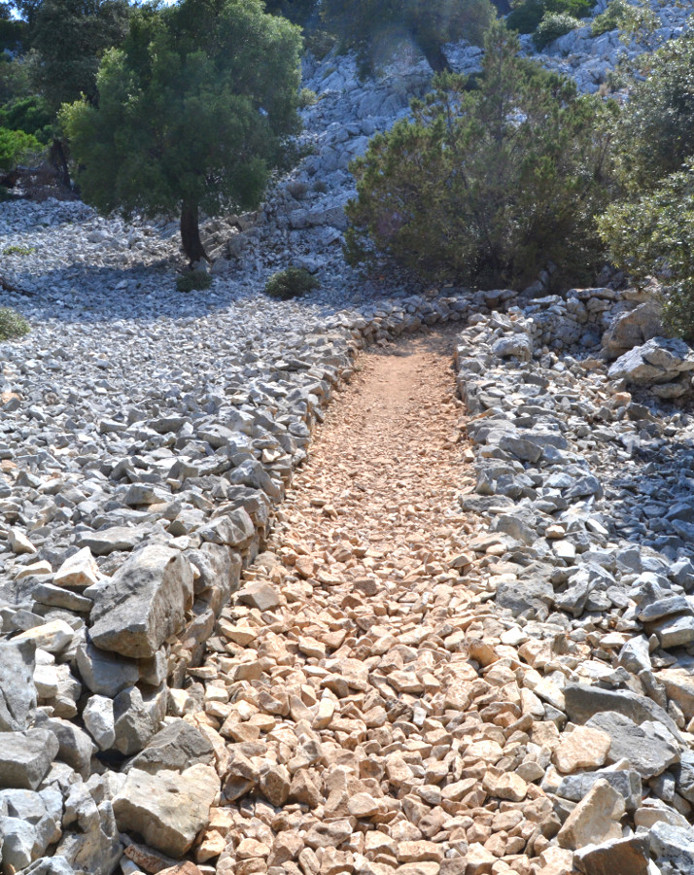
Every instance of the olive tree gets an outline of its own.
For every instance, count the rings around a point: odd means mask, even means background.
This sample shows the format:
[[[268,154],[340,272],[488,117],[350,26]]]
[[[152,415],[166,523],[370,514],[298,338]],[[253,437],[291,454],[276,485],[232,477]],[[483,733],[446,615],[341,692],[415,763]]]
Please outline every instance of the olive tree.
[[[98,105],[83,99],[64,108],[60,117],[69,138],[83,198],[103,211],[139,212],[149,216],[179,211],[182,248],[192,264],[206,257],[199,233],[199,210],[214,214],[226,208],[247,209],[258,205],[271,171],[282,160],[285,138],[298,129],[299,60],[301,44],[299,29],[283,18],[265,13],[261,0],[183,0],[179,5],[159,10],[144,8],[134,15],[124,47],[107,51],[97,75]]]

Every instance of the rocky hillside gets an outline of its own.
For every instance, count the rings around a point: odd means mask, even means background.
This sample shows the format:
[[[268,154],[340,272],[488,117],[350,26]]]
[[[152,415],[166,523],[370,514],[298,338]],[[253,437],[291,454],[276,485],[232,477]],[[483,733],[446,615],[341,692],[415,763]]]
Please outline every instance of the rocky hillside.
[[[353,194],[348,161],[365,149],[369,135],[392,124],[430,81],[426,63],[405,57],[375,81],[359,82],[353,59],[332,56],[306,65],[305,82],[318,98],[305,112],[307,158],[275,187],[259,214],[207,223],[208,243],[217,256],[209,292],[175,293],[176,228],[101,219],[81,203],[4,203],[0,212],[1,302],[22,312],[33,326],[27,338],[3,344],[0,438],[0,831],[2,872],[124,874],[197,864],[204,872],[391,875],[690,873],[694,865],[694,689],[691,678],[694,635],[692,351],[683,343],[661,338],[656,314],[637,292],[607,285],[547,296],[541,280],[520,295],[511,290],[414,289],[395,276],[367,283],[341,257],[345,201]],[[430,326],[460,322],[455,370],[467,417],[468,464],[460,467],[459,506],[481,529],[454,557],[434,557],[411,601],[414,620],[382,649],[357,610],[340,617],[348,637],[329,629],[301,648],[285,646],[302,585],[316,571],[294,555],[257,557],[335,390],[351,377],[361,348]],[[599,87],[615,35],[591,41],[579,32],[544,57],[575,72],[583,88]],[[278,303],[260,294],[266,276],[292,262],[318,274],[322,288],[299,301]],[[450,54],[456,69],[475,70],[480,50],[457,45]],[[292,668],[299,704],[282,694],[278,666]],[[372,594],[381,616],[390,609],[381,591]],[[469,602],[452,597],[465,586]]]

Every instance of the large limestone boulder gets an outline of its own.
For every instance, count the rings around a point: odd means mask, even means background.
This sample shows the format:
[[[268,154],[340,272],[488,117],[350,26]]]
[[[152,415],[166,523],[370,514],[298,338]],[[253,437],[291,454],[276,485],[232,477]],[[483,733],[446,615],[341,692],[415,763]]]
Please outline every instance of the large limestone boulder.
[[[179,552],[160,545],[150,545],[137,552],[124,563],[113,576],[111,584],[100,591],[91,614],[92,626],[90,630],[92,642],[99,648],[135,658],[152,658],[164,642],[184,627],[186,610],[193,605],[193,573],[190,564]]]
[[[220,788],[220,782],[215,769],[210,766],[198,763],[180,773],[166,769],[154,774],[134,768],[129,771],[127,779],[122,789],[112,801],[118,827],[121,831],[138,833],[151,846],[175,858],[179,858],[190,849],[197,835],[208,823],[210,809]]]
[[[668,383],[694,370],[694,352],[682,339],[655,337],[640,346],[635,347],[618,358],[609,369],[608,377],[615,380],[624,379],[630,384],[647,386]]]
[[[618,315],[612,324],[604,333],[602,339],[602,346],[607,356],[612,359],[616,359],[629,350],[641,345],[662,333],[662,322],[659,306],[653,301],[647,301],[640,304],[630,311]]]

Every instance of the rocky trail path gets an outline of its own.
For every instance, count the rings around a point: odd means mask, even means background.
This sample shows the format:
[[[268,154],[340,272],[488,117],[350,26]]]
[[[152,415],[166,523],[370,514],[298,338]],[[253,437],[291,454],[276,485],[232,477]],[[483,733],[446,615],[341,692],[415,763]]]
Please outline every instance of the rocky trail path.
[[[205,683],[204,712],[191,717],[201,729],[214,729],[225,775],[222,800],[195,855],[199,864],[218,855],[217,872],[273,872],[336,875],[353,871],[418,875],[501,871],[530,871],[524,851],[529,837],[540,830],[515,809],[528,790],[524,780],[500,767],[487,780],[502,780],[499,798],[488,810],[481,779],[501,756],[505,729],[517,719],[489,698],[489,720],[503,713],[465,756],[471,726],[465,714],[478,675],[468,659],[488,656],[483,639],[492,609],[481,602],[464,546],[474,534],[472,520],[461,513],[457,499],[470,451],[462,439],[464,419],[451,364],[455,333],[449,330],[392,343],[362,355],[358,371],[315,434],[310,460],[294,480],[266,551],[247,574],[234,606],[224,610],[216,650],[195,673]],[[481,846],[495,834],[493,853]]]

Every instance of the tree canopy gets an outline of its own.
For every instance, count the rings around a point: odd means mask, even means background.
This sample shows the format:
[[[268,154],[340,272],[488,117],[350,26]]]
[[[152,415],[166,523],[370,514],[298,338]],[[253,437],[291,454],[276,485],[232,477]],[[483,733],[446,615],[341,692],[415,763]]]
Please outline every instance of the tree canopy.
[[[197,229],[199,208],[212,215],[224,207],[247,209],[258,205],[271,171],[282,160],[285,137],[298,130],[298,104],[300,31],[284,18],[266,14],[261,0],[183,0],[180,4],[160,11],[145,7],[134,14],[123,48],[107,51],[97,75],[98,106],[84,99],[64,108],[61,116],[78,168],[77,178],[84,198],[101,210],[139,211],[148,216],[180,210],[183,249],[192,263],[206,256]]]
[[[32,76],[35,85],[53,110],[57,111],[62,103],[77,100],[82,93],[92,102],[96,97],[96,76],[102,54],[108,48],[122,42],[126,32],[131,8],[128,0],[43,0],[37,9],[33,10],[29,36],[31,46],[35,51],[35,60],[32,66]]]

